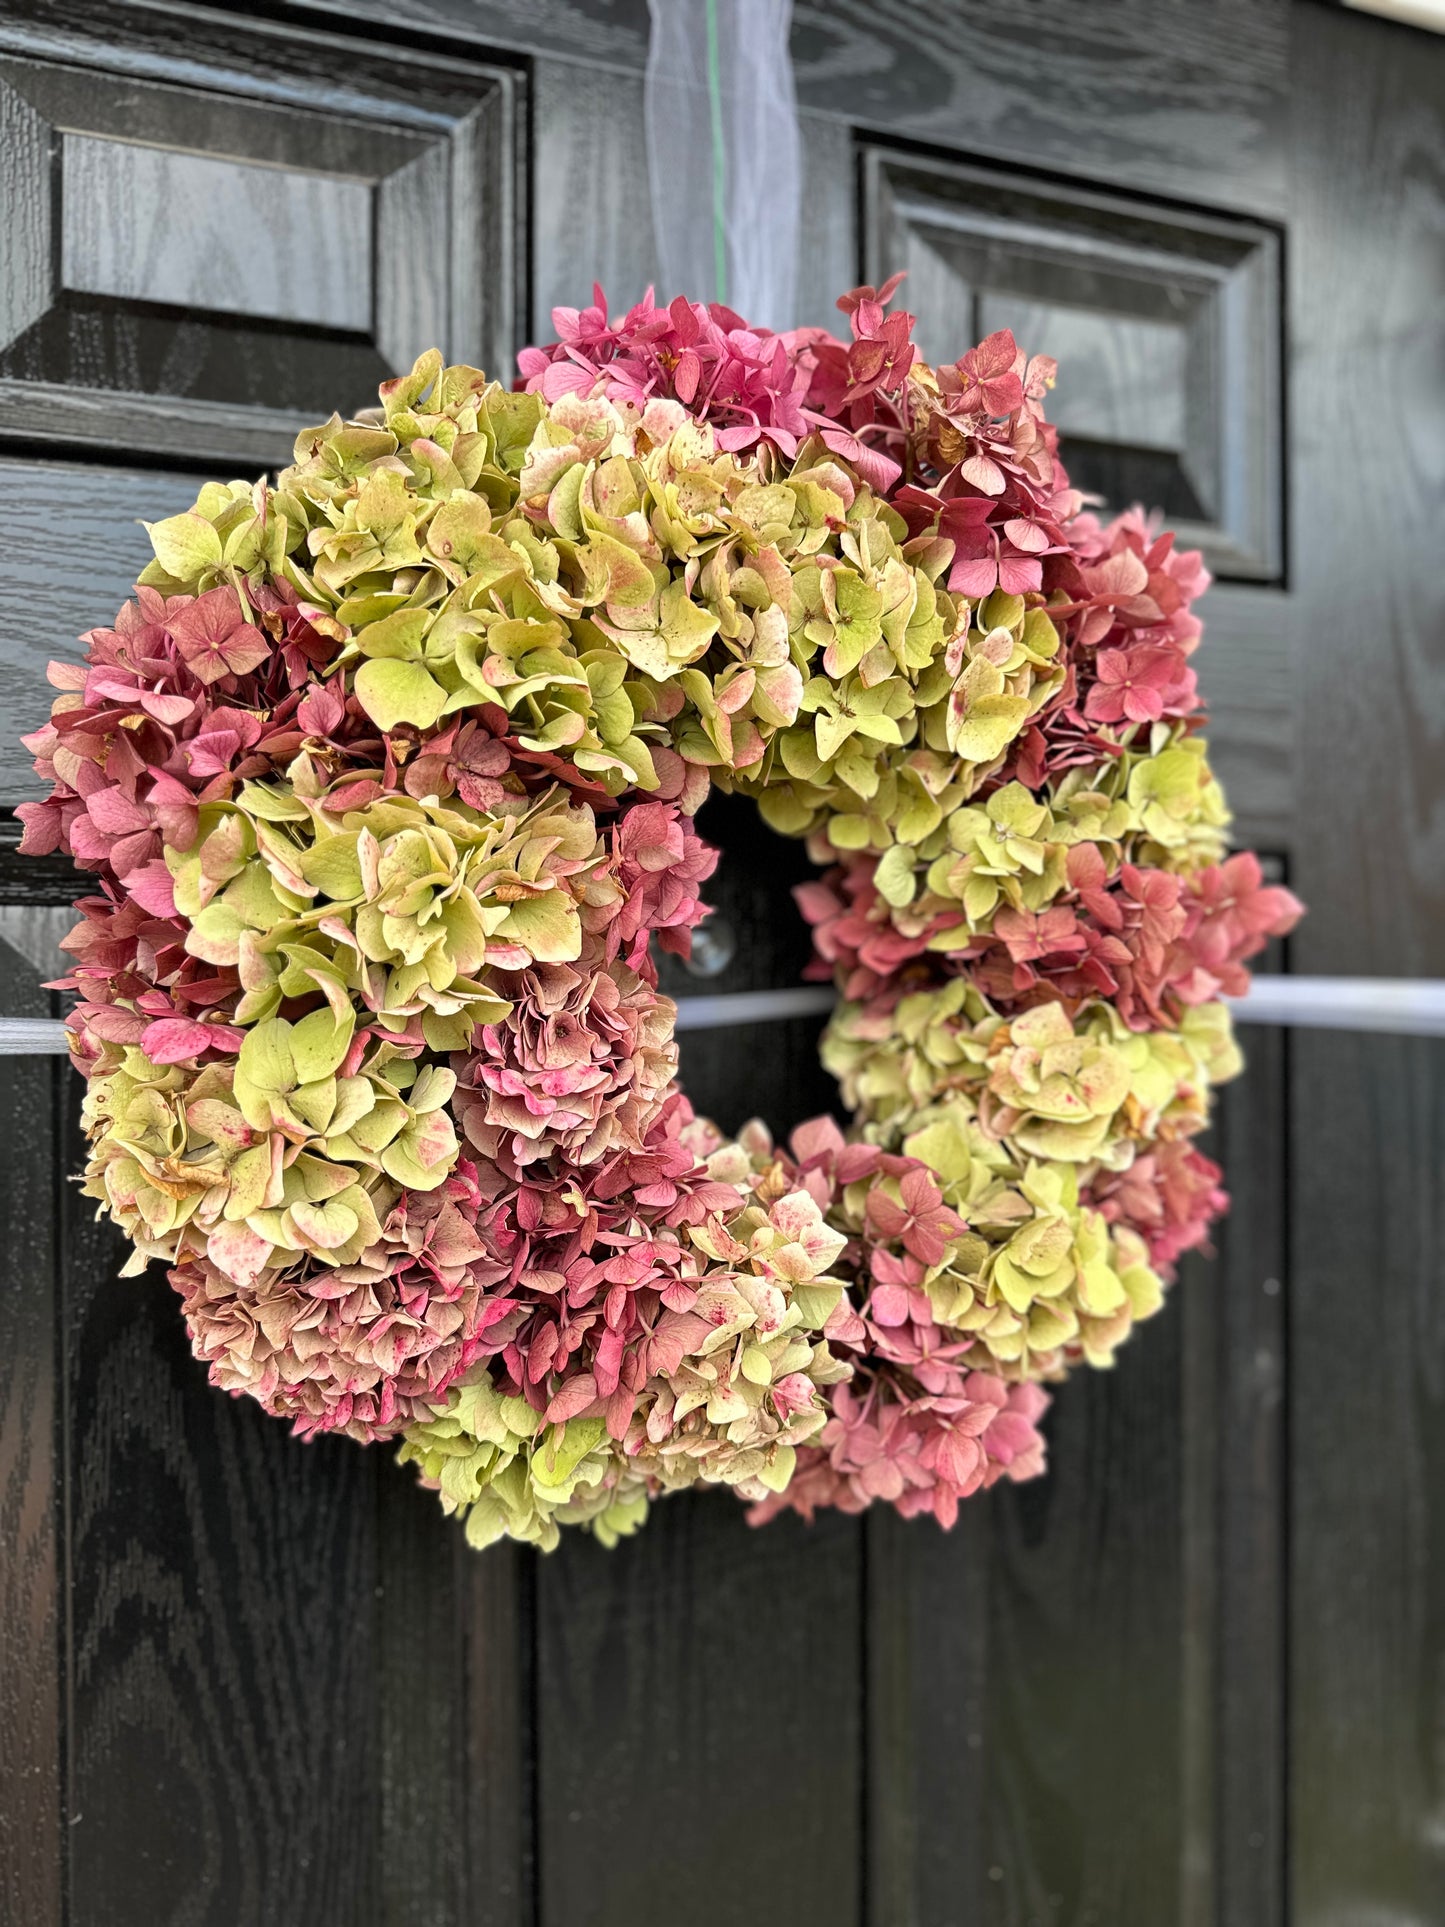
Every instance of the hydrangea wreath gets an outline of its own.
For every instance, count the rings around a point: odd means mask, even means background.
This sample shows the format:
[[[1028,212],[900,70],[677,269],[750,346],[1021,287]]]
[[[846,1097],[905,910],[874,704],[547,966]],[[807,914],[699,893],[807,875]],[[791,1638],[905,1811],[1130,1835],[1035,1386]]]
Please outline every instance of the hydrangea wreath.
[[[88,1079],[86,1188],[135,1245],[128,1273],[163,1259],[212,1382],[315,1434],[395,1440],[478,1546],[505,1534],[549,1548],[572,1522],[612,1544],[658,1495],[698,1483],[732,1486],[759,1518],[884,1501],[951,1525],[962,1497],[1042,1470],[1044,1387],[1078,1361],[1103,1367],[1223,1206],[1219,1169],[1191,1144],[1238,1059],[1221,993],[1244,989],[1243,964],[1299,907],[1225,843],[1226,809],[1205,757],[1192,657],[1205,569],[1136,511],[1102,525],[1068,483],[1042,406],[1056,369],[1000,331],[944,368],[924,364],[889,286],[844,297],[852,339],[756,331],[720,305],[556,311],[557,343],[524,352],[516,392],[426,353],[366,417],[306,430],[278,482],[206,484],[191,510],[149,527],[155,555],[113,627],[89,633],[84,666],[54,665],[52,720],[27,740],[51,794],[24,808],[27,852],[65,851],[98,879],[69,938],[72,1058]],[[715,858],[692,819],[712,786],[746,793],[826,869],[798,895],[841,999],[821,1045],[855,1122],[810,1121],[781,1146],[756,1122],[731,1139],[693,1113],[678,1085],[673,1003],[659,994],[652,946],[686,955]]]

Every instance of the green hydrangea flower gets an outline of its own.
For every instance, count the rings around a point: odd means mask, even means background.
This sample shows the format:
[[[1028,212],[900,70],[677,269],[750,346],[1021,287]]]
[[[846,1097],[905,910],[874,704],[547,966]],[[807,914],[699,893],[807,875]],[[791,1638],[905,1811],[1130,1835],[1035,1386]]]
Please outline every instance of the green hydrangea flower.
[[[938,1175],[947,1203],[963,1217],[969,1233],[926,1286],[938,1323],[975,1338],[1007,1375],[1053,1374],[1075,1355],[1105,1364],[1134,1321],[1158,1308],[1163,1288],[1138,1237],[1080,1203],[1083,1188],[1097,1173],[1126,1171],[1140,1152],[1164,1137],[1189,1137],[1207,1123],[1209,1087],[1240,1068],[1227,1010],[1221,1003],[1186,1011],[1178,1030],[1130,1031],[1112,1006],[1092,1005],[1073,1018],[1060,1002],[1044,1002],[1007,1021],[989,1009],[977,988],[961,977],[902,998],[890,1011],[844,1003],[824,1033],[822,1052],[868,1140],[920,1159]]]
[[[609,1547],[644,1523],[648,1507],[648,1480],[631,1469],[607,1435],[602,1418],[575,1417],[560,1424],[546,1424],[526,1400],[499,1392],[485,1368],[476,1368],[452,1390],[446,1404],[430,1419],[410,1426],[399,1453],[400,1462],[417,1464],[423,1482],[438,1489],[445,1511],[463,1516],[468,1543],[480,1549],[505,1536],[551,1551],[559,1544],[561,1526],[584,1524]]]
[[[939,1179],[945,1199],[964,1218],[969,1231],[925,1286],[939,1324],[972,1338],[1005,1378],[1059,1377],[1075,1357],[1107,1366],[1136,1321],[1151,1315],[1162,1303],[1163,1287],[1139,1239],[1126,1228],[1108,1226],[1100,1213],[1080,1204],[1080,1166],[1031,1158],[983,1128],[973,1101],[961,1093],[890,1127],[872,1127],[868,1135],[927,1164]]]
[[[1185,1011],[1178,1030],[1131,1031],[1111,1006],[1092,1005],[1073,1019],[1061,1003],[1045,1002],[1006,1021],[991,1011],[973,983],[961,977],[901,998],[891,1010],[845,1003],[832,1016],[821,1043],[822,1062],[839,1078],[845,1100],[865,1124],[906,1128],[909,1115],[956,1093],[965,1093],[987,1129],[1028,1157],[1121,1170],[1132,1160],[1136,1146],[1163,1133],[1190,1135],[1206,1123],[1209,1087],[1236,1074],[1241,1064],[1226,1007],[1216,1003]]]
[[[916,847],[940,828],[998,767],[1031,718],[1063,687],[1059,633],[1043,608],[996,591],[976,609],[937,586],[951,547],[928,538],[906,542],[901,520],[869,500],[859,537],[845,536],[867,561],[867,573],[839,572],[825,599],[808,570],[794,579],[804,612],[802,659],[807,645],[827,645],[803,692],[800,724],[782,733],[762,766],[737,780],[757,796],[766,821],[788,834],[820,830],[834,850],[888,850],[896,843]]]
[[[397,1030],[419,1016],[426,1043],[436,1051],[465,1048],[475,1024],[499,1021],[511,1006],[480,974],[490,962],[511,970],[532,962],[573,962],[582,950],[581,897],[605,854],[590,810],[555,792],[496,814],[402,796],[380,798],[347,810],[347,784],[322,790],[308,758],[292,765],[290,788],[247,782],[234,802],[203,805],[191,847],[165,851],[177,908],[188,920],[187,949],[210,962],[237,966],[245,991],[235,1021],[252,1024],[275,1013],[285,999],[322,993],[339,1013],[353,1006]]]
[[[425,1192],[440,1185],[455,1165],[459,1144],[446,1106],[456,1080],[445,1066],[418,1067],[413,1055],[383,1038],[368,1043],[350,1074],[354,1022],[324,1007],[296,1023],[272,1018],[249,1030],[235,1064],[157,1067],[135,1046],[113,1046],[90,1080],[81,1120],[93,1144],[84,1193],[100,1200],[137,1246],[126,1271],[137,1272],[152,1258],[209,1257],[229,1275],[247,1282],[305,1256],[330,1267],[352,1264],[381,1236],[381,1224],[402,1188]]]

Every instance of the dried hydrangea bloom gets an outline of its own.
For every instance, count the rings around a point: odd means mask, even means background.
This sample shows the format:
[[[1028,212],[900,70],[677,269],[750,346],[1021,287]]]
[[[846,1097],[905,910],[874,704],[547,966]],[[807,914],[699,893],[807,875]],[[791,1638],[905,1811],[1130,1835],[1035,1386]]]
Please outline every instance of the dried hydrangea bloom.
[[[967,1102],[956,1098],[926,1113],[902,1140],[905,1151],[924,1160],[938,1176],[945,1198],[966,1218],[971,1236],[927,1287],[937,1318],[951,1329],[973,1333],[1005,1377],[1057,1377],[1075,1360],[1107,1363],[1136,1321],[1152,1314],[1162,1303],[1162,1282],[1149,1265],[1143,1242],[1122,1222],[1114,1226],[1087,1201],[1076,1165],[1026,1159],[985,1132]]]
[[[85,1177],[85,1194],[99,1199],[137,1247],[126,1270],[139,1271],[148,1259],[203,1254],[221,1275],[244,1284],[306,1256],[327,1270],[350,1263],[379,1236],[379,1221],[400,1189],[424,1193],[440,1187],[457,1161],[458,1141],[447,1106],[456,1082],[448,1068],[417,1062],[418,1048],[338,1024],[326,1006],[296,1023],[274,1018],[247,1031],[236,1059],[205,1066],[155,1065],[137,1046],[109,1045],[94,1065],[81,1119],[93,1146]]]
[[[749,1497],[777,1489],[790,1479],[797,1448],[822,1427],[826,1416],[820,1392],[849,1374],[822,1335],[842,1300],[842,1286],[828,1271],[845,1244],[805,1191],[751,1204],[724,1226],[718,1219],[690,1233],[693,1244],[715,1260],[689,1309],[659,1319],[653,1365],[622,1446],[634,1463],[649,1470],[665,1488],[705,1481],[728,1484]]]
[[[453,1060],[458,1080],[455,1110],[466,1139],[488,1160],[511,1167],[557,1156],[577,1166],[590,1165],[617,1145],[640,1149],[669,1092],[678,1057],[672,1029],[676,1006],[623,963],[600,966],[544,964],[507,976],[512,1004],[505,1018],[480,1028],[468,1053]]]
[[[698,892],[717,867],[718,852],[702,841],[686,816],[662,803],[635,803],[621,816],[611,840],[612,870],[622,899],[608,929],[609,955],[615,945],[632,969],[647,970],[649,945],[655,940],[659,948],[687,958],[691,953],[691,932],[708,914]]]
[[[857,1292],[869,1333],[867,1356],[917,1372],[937,1365],[982,1370],[1010,1381],[1059,1377],[1075,1362],[1106,1364],[1137,1321],[1159,1309],[1164,1291],[1143,1239],[1121,1210],[1106,1215],[1081,1188],[1079,1166],[1030,1158],[983,1127],[974,1101],[956,1094],[907,1120],[872,1129],[881,1142],[844,1145],[835,1127],[823,1119],[801,1129],[792,1140],[802,1179],[828,1208],[830,1220],[854,1238],[850,1261],[859,1267]]]
[[[1004,1476],[1016,1480],[1035,1476],[1043,1468],[1044,1446],[1035,1424],[1048,1401],[1038,1386],[1004,1383],[975,1332],[948,1328],[939,1315],[958,1272],[977,1268],[982,1242],[944,1198],[943,1188],[923,1160],[845,1141],[829,1118],[799,1127],[785,1162],[846,1241],[839,1267],[852,1278],[854,1306],[842,1306],[827,1328],[834,1349],[855,1359],[855,1372],[832,1392],[829,1423],[801,1455],[793,1481],[753,1509],[756,1523],[789,1506],[809,1517],[824,1504],[855,1512],[878,1500],[894,1504],[906,1517],[927,1511],[944,1526],[953,1524],[960,1501]],[[770,1155],[765,1132],[753,1125],[749,1135],[759,1162]]]
[[[576,958],[583,947],[579,899],[606,855],[590,811],[550,792],[534,802],[507,797],[497,813],[404,798],[377,799],[348,809],[352,785],[313,787],[314,768],[298,758],[284,787],[248,782],[235,803],[204,806],[193,844],[166,852],[176,909],[187,922],[186,948],[210,962],[235,968],[246,993],[235,1009],[238,1022],[254,1023],[296,997],[323,993],[397,1028],[416,1015],[431,1049],[464,1046],[474,1026],[503,1014],[506,1000],[480,973]]]
[[[1151,1267],[1167,1280],[1172,1279],[1181,1256],[1192,1250],[1207,1249],[1210,1224],[1227,1209],[1228,1199],[1221,1186],[1222,1170],[1186,1140],[1165,1138],[1154,1145],[1120,1173],[1100,1172],[1089,1185],[1090,1198],[1110,1225],[1126,1225],[1145,1241]]]
[[[850,1368],[829,1345],[845,1292],[829,1268],[846,1245],[807,1190],[789,1188],[784,1169],[771,1161],[758,1170],[746,1150],[693,1123],[689,1116],[664,1134],[683,1169],[675,1174],[703,1209],[677,1213],[676,1183],[632,1190],[610,1211],[605,1196],[579,1215],[568,1196],[526,1193],[527,1201],[482,1220],[482,1237],[507,1270],[509,1311],[487,1342],[495,1360],[486,1373],[474,1372],[433,1417],[409,1429],[406,1457],[417,1459],[450,1508],[476,1507],[500,1479],[469,1532],[489,1538],[497,1529],[551,1544],[552,1526],[582,1518],[593,1490],[655,1495],[697,1484],[725,1484],[754,1499],[787,1484],[799,1449],[827,1423],[824,1391],[847,1377]]]
[[[238,1284],[205,1258],[192,1259],[170,1271],[171,1282],[180,1294],[194,1349],[220,1389],[255,1397],[274,1416],[291,1419],[301,1436],[337,1430],[362,1442],[391,1437],[440,1397],[480,1356],[488,1327],[506,1312],[506,1302],[491,1290],[498,1280],[470,1221],[478,1198],[473,1168],[463,1163],[437,1190],[402,1194],[357,1256],[329,1270],[301,1262]]]
[[[562,1525],[585,1525],[606,1545],[637,1529],[646,1517],[649,1495],[647,1479],[634,1475],[598,1420],[580,1417],[550,1425],[525,1398],[501,1390],[484,1368],[460,1382],[445,1403],[408,1426],[399,1459],[418,1465],[421,1483],[437,1491],[445,1511],[462,1517],[468,1542],[478,1549],[506,1536],[548,1551],[556,1549]]]
[[[1241,1065],[1224,1005],[1186,1008],[1178,1030],[1131,1031],[1106,1005],[1088,1005],[1072,1020],[1063,1003],[1040,1002],[1006,1020],[993,1012],[966,978],[953,976],[934,989],[909,992],[890,1007],[883,996],[863,1006],[842,1005],[831,1020],[822,1045],[823,1061],[842,1081],[845,1097],[864,1125],[906,1135],[920,1111],[953,1096],[966,1097],[986,1131],[1022,1157],[1123,1169],[1140,1146],[1162,1134],[1186,1136],[1204,1128],[1209,1087],[1236,1074]]]
[[[622,392],[509,398],[471,372],[427,358],[385,395],[386,428],[331,425],[301,439],[297,466],[281,479],[285,512],[309,524],[305,547],[319,559],[309,575],[293,552],[287,575],[348,634],[337,662],[353,667],[356,696],[381,729],[427,729],[467,706],[502,705],[522,750],[559,761],[612,792],[660,785],[655,747],[724,773],[755,771],[774,736],[803,718],[824,762],[868,782],[881,754],[913,740],[916,707],[951,703],[955,720],[924,731],[945,761],[965,709],[1026,679],[1036,704],[1062,673],[1028,669],[1047,642],[1048,619],[1018,616],[1021,645],[968,670],[942,665],[959,613],[933,583],[948,554],[936,541],[905,555],[906,526],[820,437],[741,456],[676,402],[638,402]],[[431,569],[402,611],[348,591],[358,562],[371,567]],[[986,701],[960,742],[968,756],[989,712]],[[466,460],[431,458],[443,444]],[[827,693],[837,681],[842,711]]]
[[[763,1525],[783,1511],[794,1510],[810,1521],[818,1510],[831,1507],[856,1515],[877,1502],[892,1504],[906,1519],[926,1514],[947,1530],[955,1523],[959,1502],[1003,1479],[1018,1482],[1043,1474],[1046,1446],[1037,1424],[1049,1400],[1040,1386],[1028,1384],[1009,1385],[984,1371],[958,1371],[945,1389],[929,1393],[883,1367],[863,1373],[835,1392],[832,1415],[817,1443],[804,1448],[790,1485],[751,1507],[750,1523]]]
[[[1124,805],[1077,791],[1070,800],[1077,813],[1070,824],[1039,814],[1019,838],[996,838],[992,826],[1022,788],[1013,783],[990,798],[989,828],[981,829],[978,811],[962,810],[949,820],[948,837],[959,853],[935,857],[922,876],[912,854],[897,846],[882,859],[859,855],[795,892],[822,961],[833,967],[848,998],[866,1002],[891,983],[926,980],[941,968],[968,977],[998,1010],[1036,1001],[1040,990],[1077,1004],[1096,998],[1112,1003],[1132,1029],[1147,1029],[1177,1021],[1184,1007],[1238,991],[1248,981],[1241,964],[1296,921],[1300,905],[1286,889],[1263,884],[1257,859],[1247,853],[1190,872],[1167,871],[1129,860]],[[1048,805],[1036,798],[1027,808],[1045,813]],[[1112,841],[1096,841],[1107,827]]]

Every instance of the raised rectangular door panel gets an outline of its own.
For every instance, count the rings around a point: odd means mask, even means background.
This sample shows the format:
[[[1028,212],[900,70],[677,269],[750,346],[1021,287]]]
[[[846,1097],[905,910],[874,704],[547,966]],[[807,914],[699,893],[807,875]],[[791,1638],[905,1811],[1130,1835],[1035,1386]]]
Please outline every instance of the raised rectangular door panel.
[[[68,132],[61,136],[61,288],[65,294],[108,296],[127,307],[145,305],[275,321],[284,318],[297,328],[366,335],[371,329],[375,294],[372,249],[356,245],[371,223],[375,187],[371,180],[282,165]]]
[[[349,43],[206,12],[132,6],[103,22],[77,8],[41,7],[0,31],[0,129],[9,184],[1,215],[11,267],[0,312],[0,433],[252,468],[285,463],[297,430],[331,413],[373,403],[376,384],[431,345],[506,372],[518,322],[516,127],[521,76],[511,67]]]
[[[1185,545],[1199,542],[1214,573],[1242,580],[1276,581],[1283,573],[1282,405],[1279,374],[1281,274],[1278,230],[1255,221],[1112,196],[1076,185],[1032,180],[1016,170],[920,159],[870,144],[863,151],[865,251],[871,281],[906,271],[908,303],[920,315],[917,337],[927,358],[948,358],[995,329],[1010,328],[1027,352],[1051,354],[1063,373],[1049,404],[1073,483],[1117,509],[1138,501],[1160,510]]]

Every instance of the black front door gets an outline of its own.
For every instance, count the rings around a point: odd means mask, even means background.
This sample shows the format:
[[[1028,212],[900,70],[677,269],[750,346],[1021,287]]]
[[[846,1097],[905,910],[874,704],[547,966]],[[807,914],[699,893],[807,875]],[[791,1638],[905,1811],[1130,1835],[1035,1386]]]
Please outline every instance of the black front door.
[[[624,1548],[473,1554],[384,1452],[311,1444],[206,1387],[162,1276],[118,1284],[119,1244],[76,1201],[78,1080],[58,1060],[6,1058],[0,1097],[0,1919],[91,1927],[601,1927],[651,1921],[844,1927],[1402,1927],[1445,1919],[1440,1817],[1445,1373],[1440,1304],[1441,1055],[1421,1042],[1257,1030],[1217,1132],[1236,1202],[1219,1244],[1108,1374],[1081,1375],[1055,1401],[1048,1480],[973,1500],[952,1536],[883,1516],[752,1530],[724,1497],[674,1499]],[[1074,475],[1112,501],[1158,501],[1216,572],[1200,672],[1239,826],[1312,905],[1289,961],[1308,972],[1445,973],[1445,873],[1438,861],[1440,289],[1445,41],[1309,0],[1008,5],[1002,0],[799,0],[793,36],[806,154],[800,320],[829,322],[834,294],[903,267],[924,347],[953,354],[999,325],[1063,363],[1056,405]],[[429,342],[497,369],[597,278],[624,304],[655,275],[642,118],[644,0],[299,0],[260,7],[0,0],[0,804],[34,793],[18,734],[44,714],[43,663],[113,612],[148,552],[138,523],[185,507],[198,479],[284,463],[298,426],[355,405]],[[788,893],[807,863],[739,806],[712,804],[704,827],[727,851],[714,891],[740,942],[714,992],[795,982],[808,946]],[[731,1128],[756,1111],[781,1129],[832,1102],[811,1019],[687,1038],[683,1074],[698,1104]],[[0,845],[0,1016],[42,1016],[73,879],[16,857]]]

